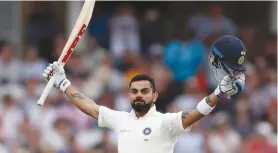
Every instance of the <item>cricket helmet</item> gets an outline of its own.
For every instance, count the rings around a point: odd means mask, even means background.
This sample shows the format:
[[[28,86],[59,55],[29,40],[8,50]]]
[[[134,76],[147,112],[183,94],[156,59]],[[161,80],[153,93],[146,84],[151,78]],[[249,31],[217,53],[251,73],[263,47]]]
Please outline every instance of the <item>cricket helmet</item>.
[[[210,67],[213,71],[215,79],[217,77],[218,77],[217,82],[219,82],[224,76],[228,75],[232,77],[233,77],[237,74],[246,71],[246,69],[243,64],[246,57],[246,48],[243,42],[238,38],[234,36],[230,35],[223,35],[215,40],[211,46],[211,52],[209,57],[209,61]]]

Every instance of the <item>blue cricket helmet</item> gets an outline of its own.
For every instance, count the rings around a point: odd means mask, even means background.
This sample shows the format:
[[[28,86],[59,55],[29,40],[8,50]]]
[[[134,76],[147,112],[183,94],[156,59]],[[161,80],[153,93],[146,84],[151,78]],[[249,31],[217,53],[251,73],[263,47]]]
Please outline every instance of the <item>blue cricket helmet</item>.
[[[243,64],[246,57],[246,48],[243,42],[238,38],[234,36],[230,35],[223,35],[215,40],[212,44],[211,47],[211,52],[209,58],[209,62],[211,70],[212,68],[213,75],[215,79],[219,84],[224,77],[224,76],[228,75],[233,78],[234,77],[239,73],[246,71],[246,69]]]
[[[217,59],[224,63],[226,65],[231,69],[234,71],[246,71],[246,69],[243,64],[245,59],[246,53],[246,48],[243,42],[238,38],[234,36],[230,35],[225,35],[216,39],[211,46],[212,51],[217,57]]]

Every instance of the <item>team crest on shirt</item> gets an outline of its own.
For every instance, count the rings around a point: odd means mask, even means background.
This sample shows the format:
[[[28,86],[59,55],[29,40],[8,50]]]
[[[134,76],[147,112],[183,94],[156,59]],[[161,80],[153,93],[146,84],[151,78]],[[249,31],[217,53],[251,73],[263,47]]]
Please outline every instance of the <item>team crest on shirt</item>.
[[[143,132],[145,135],[149,135],[151,133],[151,129],[149,128],[145,128],[143,131]]]

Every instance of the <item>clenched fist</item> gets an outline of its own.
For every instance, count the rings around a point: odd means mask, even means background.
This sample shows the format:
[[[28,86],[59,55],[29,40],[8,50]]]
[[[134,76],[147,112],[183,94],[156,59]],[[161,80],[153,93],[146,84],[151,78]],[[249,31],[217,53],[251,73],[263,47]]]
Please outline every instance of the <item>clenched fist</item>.
[[[55,80],[55,87],[63,91],[64,93],[65,91],[71,84],[71,82],[66,78],[65,71],[63,67],[59,62],[55,61],[55,62],[52,63],[54,64],[51,64],[45,69],[43,74],[42,75],[48,82],[53,76]]]
[[[245,75],[242,73],[239,74],[235,76],[235,80],[231,80],[233,79],[229,76],[228,75],[224,77],[214,92],[216,96],[221,97],[225,97],[230,98],[241,93],[244,87],[245,83]]]

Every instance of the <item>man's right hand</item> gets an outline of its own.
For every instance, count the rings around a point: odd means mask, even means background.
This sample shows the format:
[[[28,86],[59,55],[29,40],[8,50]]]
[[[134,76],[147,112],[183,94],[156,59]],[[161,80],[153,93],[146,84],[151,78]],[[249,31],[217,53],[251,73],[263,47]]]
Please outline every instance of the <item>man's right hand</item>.
[[[55,61],[53,64],[51,64],[45,69],[43,74],[42,74],[44,78],[48,81],[53,77],[55,78],[55,87],[63,91],[64,93],[65,91],[71,84],[71,82],[66,78],[65,71],[63,67],[60,63]]]

